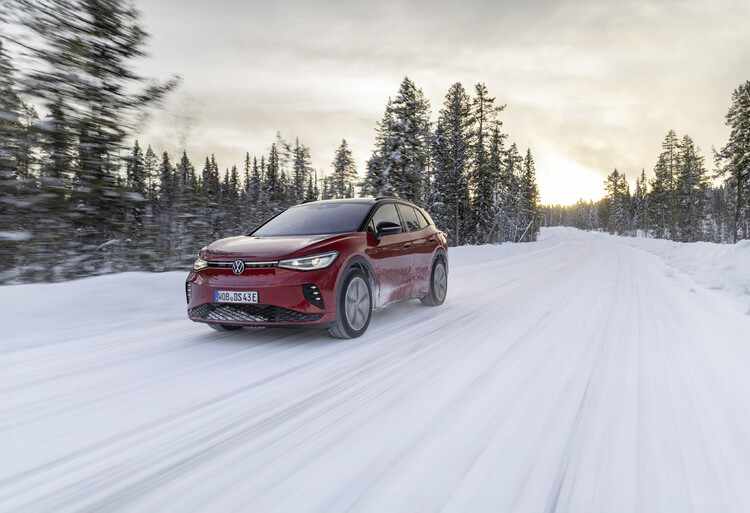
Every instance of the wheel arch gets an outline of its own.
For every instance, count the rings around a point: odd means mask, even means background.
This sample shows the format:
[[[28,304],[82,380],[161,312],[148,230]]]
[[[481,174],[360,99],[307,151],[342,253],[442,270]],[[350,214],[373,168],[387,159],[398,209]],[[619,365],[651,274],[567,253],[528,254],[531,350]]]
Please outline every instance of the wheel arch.
[[[378,286],[375,272],[372,265],[368,260],[361,256],[356,256],[344,265],[337,281],[337,293],[338,293],[344,278],[351,269],[357,269],[363,272],[367,278],[372,292],[373,303],[377,297]]]
[[[439,246],[435,252],[432,260],[431,269],[437,259],[442,259],[445,265],[446,273],[449,271],[449,267],[447,251]]]

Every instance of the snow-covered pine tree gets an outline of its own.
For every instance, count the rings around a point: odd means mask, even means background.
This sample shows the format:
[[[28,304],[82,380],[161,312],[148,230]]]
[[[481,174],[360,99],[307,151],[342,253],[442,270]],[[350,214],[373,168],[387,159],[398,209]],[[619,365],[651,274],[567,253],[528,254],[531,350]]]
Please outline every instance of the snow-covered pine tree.
[[[663,238],[674,238],[676,234],[675,217],[675,177],[678,171],[679,143],[675,130],[670,130],[662,143],[662,151],[654,168],[654,177],[651,183],[651,191],[649,198],[651,219],[650,224],[656,237]]]
[[[716,153],[715,158],[720,175],[724,177],[728,195],[729,207],[732,211],[732,216],[730,220],[730,237],[733,242],[750,238],[750,79],[732,92],[732,103],[726,117],[726,125],[731,128],[728,142]]]
[[[305,200],[308,178],[312,172],[310,160],[310,150],[305,146],[300,144],[299,138],[295,138],[295,146],[293,150],[293,168],[292,185],[290,193],[290,198],[293,203],[299,203]]]
[[[195,250],[205,244],[201,234],[207,224],[200,214],[204,201],[202,185],[199,180],[194,166],[188,157],[187,153],[184,149],[181,158],[176,167],[176,174],[178,178],[177,202],[175,206],[176,213],[179,218],[175,256],[174,260],[188,264],[195,258]]]
[[[170,160],[169,154],[165,151],[162,155],[159,171],[158,199],[156,204],[155,219],[158,226],[158,244],[157,253],[162,261],[167,261],[172,257],[173,245],[173,235],[175,228],[174,224],[175,218],[175,205],[176,183],[174,170]]]
[[[249,200],[249,198],[252,194],[251,170],[252,168],[251,159],[249,153],[250,152],[246,152],[243,168],[243,182],[241,196],[243,204]],[[248,214],[243,211],[243,214]]]
[[[675,223],[677,239],[684,242],[692,242],[703,240],[705,209],[707,199],[706,192],[709,185],[703,157],[690,136],[684,135],[679,147],[678,169],[675,178]]]
[[[149,145],[146,150],[144,157],[144,165],[147,178],[147,197],[150,203],[151,202],[155,201],[158,193],[158,181],[159,177],[158,164],[158,158],[150,145]]]
[[[341,145],[336,151],[332,164],[333,172],[330,178],[330,187],[327,192],[330,198],[343,198],[352,197],[354,190],[354,186],[357,182],[358,178],[355,162],[351,151],[345,139],[342,139]]]
[[[218,166],[213,153],[209,159],[207,156],[201,175],[201,190],[200,194],[203,199],[202,212],[203,210],[203,219],[206,224],[203,230],[203,240],[208,242],[219,238],[221,231],[221,226],[219,217],[220,207],[220,180]]]
[[[382,120],[377,124],[375,149],[367,165],[367,171],[362,188],[362,196],[395,195],[417,203],[422,201],[422,185],[423,177],[428,160],[430,134],[429,111],[429,103],[421,92],[409,78],[405,77],[394,100],[389,99]]]
[[[512,143],[505,154],[499,177],[500,191],[500,200],[499,205],[496,209],[497,228],[499,241],[507,241],[518,242],[523,234],[526,225],[522,226],[523,222],[521,211],[522,199],[521,178],[523,171],[523,158],[518,151],[516,143]]]
[[[305,198],[305,201],[316,201],[319,197],[317,185],[317,172],[314,171],[309,174]],[[354,190],[352,185],[349,195],[346,197],[354,197]]]
[[[517,214],[520,221],[519,227],[523,228],[523,232],[519,235],[518,242],[529,241],[535,241],[539,230],[539,196],[538,187],[536,181],[536,174],[534,161],[530,149],[527,149],[526,155],[523,161],[521,174],[519,178],[519,193],[518,210]]]
[[[629,187],[625,174],[620,174],[616,168],[605,180],[605,196],[603,204],[604,209],[600,211],[602,218],[602,224],[607,228],[610,233],[617,234],[624,234],[628,231],[630,224],[629,213],[630,207],[629,202],[630,198]]]
[[[31,32],[31,37],[25,39],[25,51],[34,62],[22,78],[24,94],[42,101],[48,107],[55,103],[63,114],[61,118],[78,145],[74,168],[76,189],[69,199],[75,206],[70,218],[83,258],[79,259],[79,268],[88,273],[107,269],[111,261],[111,251],[123,234],[124,194],[117,181],[120,165],[119,155],[124,139],[147,109],[158,104],[177,83],[173,80],[161,84],[144,78],[136,72],[133,61],[144,56],[147,35],[140,23],[138,12],[129,0],[58,0],[54,2],[39,0],[14,0],[10,6],[25,28]]]
[[[125,158],[126,162],[126,187],[129,193],[128,197],[129,209],[128,217],[130,233],[136,237],[143,228],[144,218],[146,214],[147,204],[147,178],[143,152],[137,140],[136,139],[131,155]]]
[[[632,213],[633,227],[637,232],[640,232],[647,236],[649,231],[648,184],[645,173],[645,169],[642,169],[641,175],[636,179],[635,190],[633,197]]]
[[[386,160],[376,153],[374,153],[366,163],[366,171],[365,176],[360,186],[360,195],[363,197],[373,196],[371,197],[389,196],[393,195],[393,186],[390,180],[390,170],[388,169]],[[324,188],[324,192],[323,197],[330,197],[330,191]],[[328,177],[324,178],[329,182]],[[328,187],[330,184],[323,186]]]
[[[457,82],[450,87],[441,110],[433,140],[433,154],[435,199],[433,203],[426,206],[439,227],[443,227],[447,234],[451,245],[459,245],[466,242],[469,236],[465,232],[470,219],[470,194],[469,187],[470,149],[472,122],[470,99],[461,83]]]
[[[499,188],[500,167],[493,167],[491,151],[493,142],[493,133],[499,132],[502,124],[497,118],[499,112],[504,109],[506,105],[496,106],[494,97],[490,97],[484,83],[477,83],[475,87],[475,95],[471,102],[471,115],[473,123],[473,128],[471,136],[471,160],[470,177],[472,224],[471,240],[475,243],[479,244],[488,242],[495,223],[496,192]]]
[[[501,124],[497,123],[491,130],[489,149],[488,155],[489,163],[489,168],[494,176],[494,185],[492,193],[492,207],[491,214],[492,224],[485,240],[478,242],[483,243],[495,243],[503,241],[502,232],[502,227],[507,221],[502,210],[503,184],[501,180],[502,173],[505,166],[506,150],[504,146],[507,135],[501,132]]]
[[[265,183],[268,196],[269,216],[279,212],[284,209],[284,202],[285,196],[283,188],[284,187],[282,171],[280,168],[280,162],[277,144],[273,143],[270,150],[267,166],[265,172]]]

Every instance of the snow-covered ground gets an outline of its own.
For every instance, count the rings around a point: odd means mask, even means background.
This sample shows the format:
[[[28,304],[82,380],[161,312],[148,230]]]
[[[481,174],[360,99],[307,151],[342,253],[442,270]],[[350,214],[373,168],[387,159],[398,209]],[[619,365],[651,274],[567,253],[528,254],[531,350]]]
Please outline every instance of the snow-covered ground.
[[[0,286],[0,511],[98,511],[489,512],[594,511],[599,512],[750,511],[750,318],[747,314],[750,246],[690,245],[620,238],[557,227],[543,232],[543,240],[531,244],[454,248],[450,256],[449,298],[442,307],[430,308],[413,301],[375,314],[366,335],[344,342],[315,331],[249,329],[220,334],[186,320],[182,273],[128,273],[57,284]]]

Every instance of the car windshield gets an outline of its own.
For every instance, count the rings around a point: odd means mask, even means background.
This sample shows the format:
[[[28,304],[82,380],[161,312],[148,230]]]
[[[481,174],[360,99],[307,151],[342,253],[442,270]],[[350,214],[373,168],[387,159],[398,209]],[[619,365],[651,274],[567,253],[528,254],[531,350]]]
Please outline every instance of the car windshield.
[[[331,234],[353,232],[357,229],[372,206],[370,203],[353,202],[317,203],[304,204],[290,208],[269,221],[253,232],[252,236],[266,237],[281,236]]]

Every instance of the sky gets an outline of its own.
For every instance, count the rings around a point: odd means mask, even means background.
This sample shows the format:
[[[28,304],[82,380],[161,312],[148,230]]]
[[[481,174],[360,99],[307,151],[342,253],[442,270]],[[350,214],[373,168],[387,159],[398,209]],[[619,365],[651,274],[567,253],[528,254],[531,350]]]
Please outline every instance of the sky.
[[[289,142],[296,138],[311,149],[312,164],[320,173],[330,173],[334,152],[344,138],[350,144],[361,175],[373,150],[376,123],[405,75],[414,81],[431,103],[432,121],[436,120],[449,87],[459,81],[471,94],[476,83],[483,82],[498,104],[507,105],[500,118],[510,141],[533,152],[542,204],[566,203],[603,197],[603,179],[616,168],[633,182],[643,168],[649,178],[668,130],[690,135],[702,150],[708,170],[715,168],[710,149],[726,143],[729,131],[724,123],[733,90],[750,77],[750,0],[684,1],[521,1],[464,0],[460,1],[286,1],[222,0],[186,2],[182,0],[134,0],[150,35],[150,58],[138,64],[153,79],[180,75],[181,85],[143,129],[142,142],[176,156],[184,147],[198,168],[208,154],[215,154],[221,169],[242,164],[246,152],[259,156],[267,153],[278,132]]]

